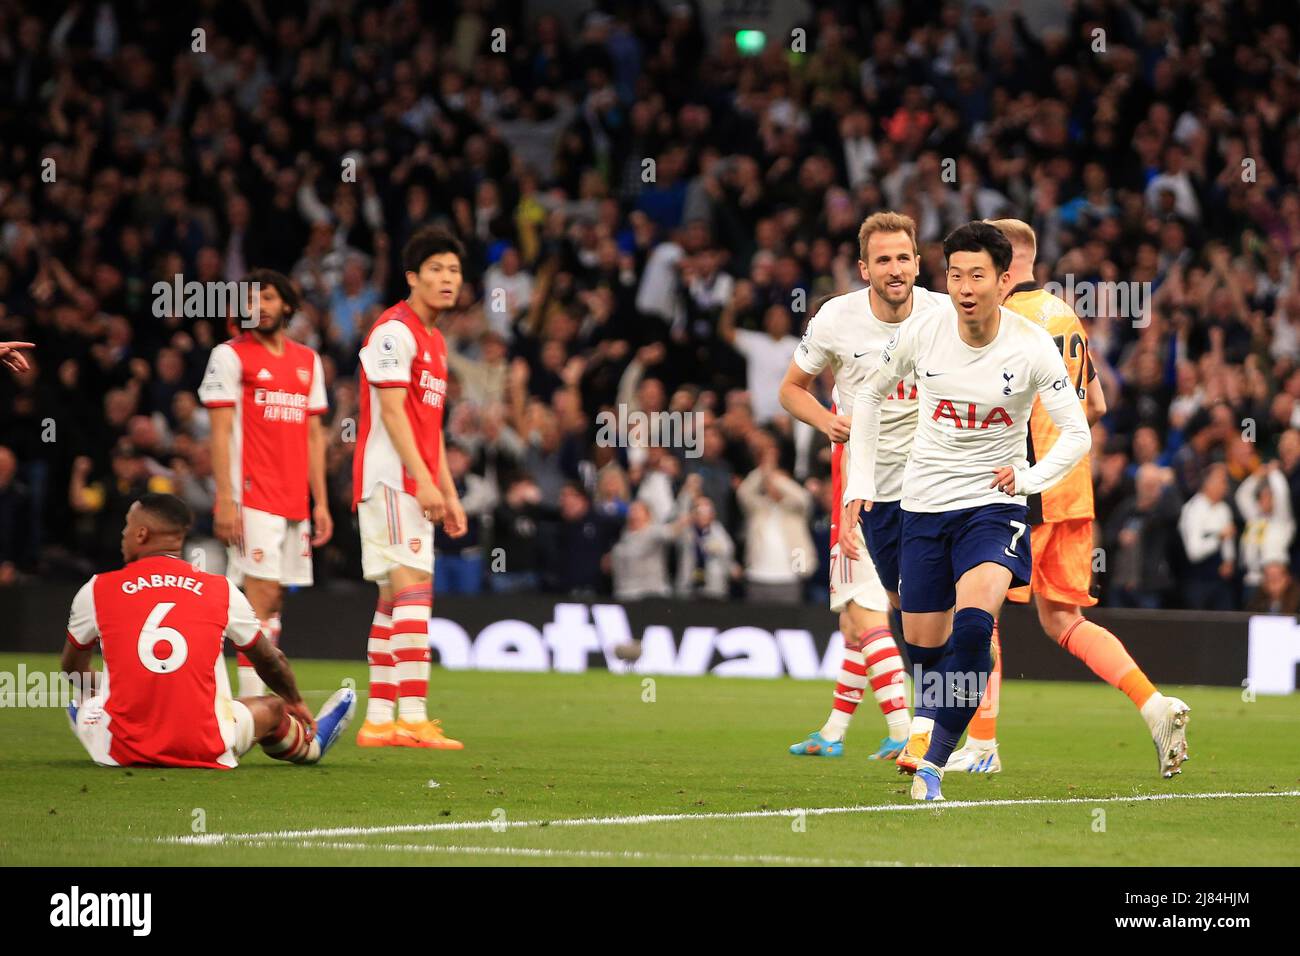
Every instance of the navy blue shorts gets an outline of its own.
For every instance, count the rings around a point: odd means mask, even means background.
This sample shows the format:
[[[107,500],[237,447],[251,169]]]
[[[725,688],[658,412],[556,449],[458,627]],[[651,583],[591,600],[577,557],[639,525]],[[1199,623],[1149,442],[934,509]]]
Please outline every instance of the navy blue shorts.
[[[862,522],[867,549],[882,584],[888,592],[897,592],[899,588],[899,558],[902,529],[902,509],[899,501],[875,502],[871,510],[863,513]]]
[[[903,512],[902,539],[907,545],[902,549],[900,593],[902,611],[914,613],[945,611],[954,606],[957,580],[967,571],[980,564],[990,562],[1006,566],[1012,573],[1011,587],[1028,584],[1031,578],[1032,560],[1027,507],[1009,503],[984,505],[960,510],[933,513]]]

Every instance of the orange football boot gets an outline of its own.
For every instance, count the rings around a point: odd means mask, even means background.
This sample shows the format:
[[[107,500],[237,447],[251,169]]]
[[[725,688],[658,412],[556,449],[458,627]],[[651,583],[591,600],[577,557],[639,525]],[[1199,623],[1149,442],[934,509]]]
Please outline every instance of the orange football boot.
[[[396,723],[392,744],[398,746],[433,749],[454,750],[461,750],[464,746],[462,742],[447,737],[442,730],[440,720],[408,721],[398,719]]]
[[[365,721],[358,733],[357,740],[357,747],[379,747],[395,745],[395,723],[391,721],[380,723]]]

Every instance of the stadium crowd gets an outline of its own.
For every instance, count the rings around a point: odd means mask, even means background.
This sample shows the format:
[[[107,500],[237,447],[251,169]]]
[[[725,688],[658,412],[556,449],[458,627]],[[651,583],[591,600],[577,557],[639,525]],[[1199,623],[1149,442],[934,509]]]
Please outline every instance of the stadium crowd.
[[[732,35],[708,35],[692,3],[611,2],[573,22],[528,12],[525,4],[378,2],[78,2],[41,8],[0,0],[0,338],[36,342],[29,371],[0,375],[0,584],[85,574],[114,564],[125,507],[144,490],[176,490],[202,517],[195,543],[211,550],[212,473],[207,414],[195,397],[210,349],[227,336],[227,317],[156,308],[155,281],[235,282],[256,266],[288,273],[304,296],[290,334],[322,353],[330,397],[329,484],[336,536],[316,554],[317,583],[360,579],[358,540],[350,510],[358,344],[375,317],[406,293],[397,254],[417,227],[445,222],[468,246],[463,300],[442,326],[453,354],[447,448],[472,528],[464,539],[439,538],[436,592],[504,591],[825,600],[830,501],[828,441],[783,414],[775,392],[804,324],[825,297],[859,288],[857,230],[865,215],[888,207],[911,215],[919,226],[922,286],[943,289],[942,236],[970,218],[1022,217],[1038,230],[1040,279],[1073,288],[1111,411],[1094,429],[1098,589],[1107,605],[1300,611],[1293,503],[1300,497],[1300,28],[1287,3],[1075,0],[1064,29],[1034,32],[1017,13],[961,4],[813,3],[803,53],[776,35],[758,55],[742,55]],[[700,412],[703,429],[694,448],[616,447],[596,441],[599,412]],[[1084,306],[1076,291],[1105,283],[1136,292]]]

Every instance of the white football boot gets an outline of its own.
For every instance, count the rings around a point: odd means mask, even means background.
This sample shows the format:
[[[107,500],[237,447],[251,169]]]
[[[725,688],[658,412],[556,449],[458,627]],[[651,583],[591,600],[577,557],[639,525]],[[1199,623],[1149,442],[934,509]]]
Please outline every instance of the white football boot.
[[[999,773],[1002,769],[996,740],[982,741],[968,739],[967,743],[951,755],[945,766],[945,772],[960,772],[994,774]]]
[[[1155,693],[1141,709],[1141,713],[1149,728],[1158,754],[1160,774],[1167,779],[1181,772],[1181,765],[1189,758],[1186,736],[1186,730],[1189,719],[1189,707],[1183,700]]]

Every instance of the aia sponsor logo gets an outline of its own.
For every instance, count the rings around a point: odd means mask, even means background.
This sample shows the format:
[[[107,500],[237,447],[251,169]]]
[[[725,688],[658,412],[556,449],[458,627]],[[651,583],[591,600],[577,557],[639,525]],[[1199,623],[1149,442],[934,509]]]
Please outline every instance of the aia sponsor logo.
[[[955,403],[945,399],[937,403],[932,417],[934,421],[948,420],[958,429],[986,429],[999,423],[1005,427],[1011,426],[1013,421],[1006,409],[1000,406],[995,406],[986,412],[974,403]]]
[[[414,553],[418,554],[420,552],[422,545],[422,540],[417,537],[413,537],[408,542],[410,550]]]
[[[889,392],[884,396],[885,400],[911,400],[915,401],[917,398],[917,387],[914,381],[910,384],[910,390],[905,380],[900,380],[892,391]]]
[[[251,556],[255,562],[261,563],[265,555],[263,549],[256,548],[251,551]]]

